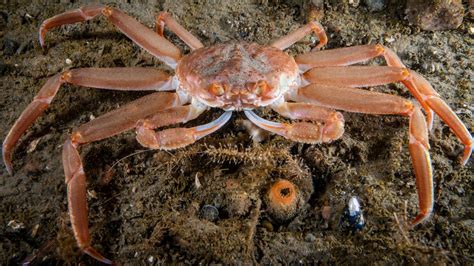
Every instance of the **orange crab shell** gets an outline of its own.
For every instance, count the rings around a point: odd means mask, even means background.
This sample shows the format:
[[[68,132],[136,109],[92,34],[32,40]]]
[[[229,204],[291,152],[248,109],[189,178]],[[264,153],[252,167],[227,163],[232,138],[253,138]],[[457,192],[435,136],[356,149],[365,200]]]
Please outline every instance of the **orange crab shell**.
[[[198,49],[183,57],[177,66],[176,73],[181,89],[185,91],[192,97],[211,107],[217,107],[227,110],[236,110],[251,109],[271,104],[287,91],[299,85],[300,81],[298,66],[293,58],[281,50],[274,47],[261,45],[253,43],[237,42],[239,43],[224,43]]]

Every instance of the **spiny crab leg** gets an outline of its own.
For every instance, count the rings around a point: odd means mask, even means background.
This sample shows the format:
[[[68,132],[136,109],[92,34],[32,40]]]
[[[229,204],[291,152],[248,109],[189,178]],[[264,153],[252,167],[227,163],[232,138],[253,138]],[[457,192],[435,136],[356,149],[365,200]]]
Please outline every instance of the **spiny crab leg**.
[[[166,39],[140,23],[135,19],[129,16],[117,9],[101,5],[95,5],[93,6],[88,6],[77,9],[64,12],[46,20],[41,25],[39,33],[39,40],[42,47],[44,47],[44,41],[46,33],[49,29],[63,25],[86,21],[92,19],[98,15],[102,14],[123,33],[139,46],[141,47],[173,68],[175,68],[177,62],[181,57],[181,52],[177,47]]]
[[[137,135],[137,140],[142,146],[154,149],[160,149],[169,150],[183,147],[193,143],[199,139],[204,137],[216,131],[226,124],[230,119],[232,115],[232,111],[227,111],[217,119],[207,124],[191,128],[172,128],[156,132],[152,128],[155,126],[145,124],[138,126],[136,131]]]
[[[324,30],[324,29],[320,23],[315,21],[312,21],[307,24],[292,32],[287,35],[282,37],[271,44],[271,46],[275,47],[281,50],[284,50],[309,34],[313,32],[317,35],[319,39],[319,44],[313,49],[319,49],[327,44],[328,39]]]
[[[65,181],[67,185],[69,214],[75,238],[80,249],[87,254],[104,263],[110,264],[112,262],[104,257],[91,246],[88,223],[86,188],[86,176],[84,172],[83,165],[78,149],[80,145],[107,138],[133,128],[139,120],[147,117],[159,113],[179,104],[178,97],[175,93],[160,92],[145,96],[127,104],[118,109],[103,115],[81,126],[72,133],[70,138],[67,139],[63,147],[63,164],[65,175]]]
[[[355,66],[323,67],[314,68],[304,73],[304,79],[314,84],[326,86],[360,87],[381,85],[396,82],[402,82],[416,97],[421,104],[427,106],[435,112],[450,128],[458,138],[465,146],[463,154],[461,158],[461,164],[465,165],[470,157],[473,147],[473,140],[471,135],[464,124],[449,106],[441,99],[439,95],[423,77],[414,71],[405,68],[382,66]],[[433,121],[429,118],[428,123]],[[346,97],[342,94],[341,97]]]
[[[9,173],[13,174],[12,161],[12,152],[15,145],[21,136],[30,126],[48,107],[54,98],[62,83],[68,83],[82,86],[106,89],[143,91],[150,90],[159,90],[171,86],[169,76],[163,72],[155,69],[147,68],[85,68],[83,69],[73,69],[49,78],[42,88],[16,121],[4,141],[2,150],[3,160]]]
[[[324,125],[305,122],[298,122],[289,124],[287,123],[280,123],[274,122],[261,118],[252,111],[245,109],[244,113],[251,122],[263,129],[282,136],[288,139],[295,141],[311,144],[325,142],[330,142],[340,137],[341,135],[338,127],[328,123]],[[333,121],[333,123],[337,123],[339,121]]]
[[[410,117],[409,136],[409,148],[415,173],[419,202],[420,212],[412,222],[413,227],[429,217],[432,211],[434,201],[433,196],[433,182],[431,162],[429,153],[428,132],[427,125],[420,109],[407,100],[397,96],[359,89],[330,86],[324,86],[313,84],[299,88],[297,94],[293,95],[292,99],[304,102],[308,102],[327,107],[352,112],[374,114],[396,114]]]
[[[156,31],[160,36],[164,36],[164,31],[165,25],[169,27],[169,29],[173,32],[193,50],[204,47],[200,40],[198,39],[192,34],[183,27],[175,20],[173,18],[169,13],[165,12],[160,12],[156,17]]]

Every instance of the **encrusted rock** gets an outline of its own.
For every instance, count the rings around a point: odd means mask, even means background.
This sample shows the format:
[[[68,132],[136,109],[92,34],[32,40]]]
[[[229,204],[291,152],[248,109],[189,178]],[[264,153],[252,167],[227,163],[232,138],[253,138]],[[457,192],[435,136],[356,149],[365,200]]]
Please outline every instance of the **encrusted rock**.
[[[464,9],[460,0],[408,0],[407,3],[406,12],[407,18],[409,22],[420,27],[421,29],[429,31],[456,29],[461,25],[464,14]]]

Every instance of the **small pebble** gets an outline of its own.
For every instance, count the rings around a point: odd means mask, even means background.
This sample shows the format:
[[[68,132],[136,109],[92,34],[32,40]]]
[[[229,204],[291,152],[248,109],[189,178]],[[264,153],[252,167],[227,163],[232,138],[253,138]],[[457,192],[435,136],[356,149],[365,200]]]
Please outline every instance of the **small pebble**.
[[[72,60],[68,58],[65,60],[65,62],[67,65],[71,65],[72,64]]]
[[[349,4],[354,7],[358,7],[360,3],[360,0],[349,0]]]
[[[370,11],[382,11],[386,7],[388,0],[365,0],[364,2],[368,7]]]
[[[307,235],[306,233],[304,240],[307,242],[313,242],[317,239],[316,238],[312,233],[308,233]]]
[[[264,227],[267,231],[271,232],[275,231],[274,230],[273,226],[271,222],[267,220],[266,220],[262,222],[262,227]]]
[[[386,37],[384,38],[387,43],[393,43],[395,40],[396,39],[392,36],[388,36],[390,37]]]
[[[148,260],[149,263],[153,263],[155,259],[154,258],[153,256],[149,256],[147,260]]]
[[[470,26],[468,30],[469,34],[472,35],[474,34],[474,26]]]
[[[219,217],[219,213],[218,209],[214,206],[210,205],[204,205],[201,209],[200,213],[200,217],[203,219],[213,222],[217,221]]]
[[[15,220],[10,220],[7,225],[9,227],[15,231],[17,231],[26,227],[24,225],[22,222],[19,222]]]
[[[18,42],[12,39],[8,38],[4,38],[2,45],[3,49],[3,54],[9,56],[14,55],[19,46]]]

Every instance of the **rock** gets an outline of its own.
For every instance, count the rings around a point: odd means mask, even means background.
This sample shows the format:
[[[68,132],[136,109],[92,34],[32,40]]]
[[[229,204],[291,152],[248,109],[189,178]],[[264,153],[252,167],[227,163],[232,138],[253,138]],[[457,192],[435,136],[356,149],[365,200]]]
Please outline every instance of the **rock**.
[[[306,234],[304,239],[305,239],[306,242],[313,242],[317,239],[316,238],[312,233],[307,233],[309,234]]]
[[[364,2],[368,7],[370,11],[382,11],[386,7],[388,0],[365,0]]]
[[[14,54],[15,53],[19,46],[18,42],[15,41],[15,40],[8,38],[4,38],[2,45],[4,55],[10,56]]]
[[[410,23],[416,25],[422,29],[428,31],[455,29],[461,25],[464,14],[464,9],[460,0],[408,0],[405,12]]]
[[[360,0],[350,0],[348,1],[349,5],[351,5],[353,7],[358,7],[360,3]]]
[[[204,205],[201,209],[200,213],[200,217],[203,219],[213,222],[217,221],[219,217],[219,213],[218,209],[214,206],[210,205]]]
[[[7,72],[9,68],[10,67],[6,64],[4,64],[1,60],[0,63],[0,76],[4,76]]]

